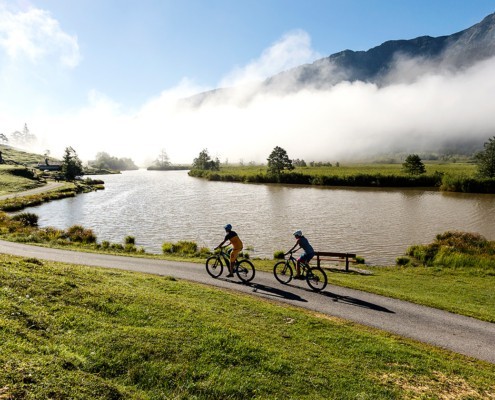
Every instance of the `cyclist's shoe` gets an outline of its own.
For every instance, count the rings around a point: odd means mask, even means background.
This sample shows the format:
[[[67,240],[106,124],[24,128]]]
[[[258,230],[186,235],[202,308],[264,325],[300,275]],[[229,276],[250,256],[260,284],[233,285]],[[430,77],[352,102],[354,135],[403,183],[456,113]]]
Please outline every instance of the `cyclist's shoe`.
[[[302,275],[295,275],[293,279],[298,280],[303,280],[304,278],[304,276]]]
[[[229,273],[226,277],[228,277],[229,278],[234,276],[234,274],[233,273]]]

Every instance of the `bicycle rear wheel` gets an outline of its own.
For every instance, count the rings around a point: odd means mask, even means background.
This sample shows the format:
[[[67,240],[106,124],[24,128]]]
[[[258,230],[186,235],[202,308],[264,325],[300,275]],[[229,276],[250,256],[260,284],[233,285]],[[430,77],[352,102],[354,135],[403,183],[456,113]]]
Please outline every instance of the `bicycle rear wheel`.
[[[210,256],[206,261],[206,269],[209,275],[214,278],[218,278],[222,273],[223,271],[223,264],[221,258],[218,256]]]
[[[293,270],[291,266],[289,261],[281,261],[274,265],[274,267],[273,272],[276,279],[278,281],[283,284],[287,284],[292,280],[293,274]]]
[[[235,269],[236,274],[241,281],[245,282],[249,282],[254,278],[255,274],[255,270],[254,266],[250,261],[245,259],[240,261]]]
[[[323,290],[327,285],[328,279],[327,281],[327,276],[324,270],[318,267],[314,267],[308,269],[306,276],[306,280],[311,289],[318,292]]]

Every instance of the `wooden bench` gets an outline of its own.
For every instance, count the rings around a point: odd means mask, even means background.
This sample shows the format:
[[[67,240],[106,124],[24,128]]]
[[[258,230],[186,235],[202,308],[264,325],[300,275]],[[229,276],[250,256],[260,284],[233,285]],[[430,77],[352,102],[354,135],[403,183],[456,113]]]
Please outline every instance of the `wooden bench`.
[[[349,272],[349,263],[357,263],[356,254],[352,253],[328,252],[315,252],[317,262],[317,266],[321,268],[321,261],[334,261],[342,263],[345,263],[345,270]]]

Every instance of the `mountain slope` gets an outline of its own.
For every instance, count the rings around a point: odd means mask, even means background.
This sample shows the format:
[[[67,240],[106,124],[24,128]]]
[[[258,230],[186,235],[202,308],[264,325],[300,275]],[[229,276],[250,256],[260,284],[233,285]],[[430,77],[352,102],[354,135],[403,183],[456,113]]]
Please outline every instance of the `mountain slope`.
[[[411,74],[417,76],[421,73],[444,70],[454,71],[471,66],[478,62],[495,56],[495,13],[489,15],[479,23],[463,31],[450,35],[438,37],[423,36],[408,40],[391,40],[366,51],[358,51],[346,50],[316,61],[311,64],[306,64],[278,74],[265,80],[260,86],[245,87],[248,96],[265,92],[288,93],[306,89],[326,89],[344,81],[360,81],[372,83],[382,86],[395,82],[405,81],[411,78],[410,74],[390,74],[400,66],[401,62],[414,60],[424,66]],[[222,98],[231,100],[230,93],[233,89],[227,88],[204,92],[187,99],[188,105],[199,106],[204,102],[212,98],[222,102]],[[242,96],[242,101],[249,101],[246,97]]]

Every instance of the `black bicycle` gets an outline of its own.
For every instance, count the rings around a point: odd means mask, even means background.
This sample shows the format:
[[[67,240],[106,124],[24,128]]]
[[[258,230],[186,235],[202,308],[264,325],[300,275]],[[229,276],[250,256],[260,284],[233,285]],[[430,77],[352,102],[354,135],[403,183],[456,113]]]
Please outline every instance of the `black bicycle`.
[[[308,263],[302,262],[300,263],[301,269],[301,273],[310,288],[317,292],[322,291],[327,286],[328,280],[325,271],[319,267],[311,267]],[[289,257],[282,261],[276,263],[273,270],[275,278],[282,284],[288,284],[293,279],[294,271],[296,267],[296,260],[292,252],[288,252]]]
[[[228,246],[223,246],[219,252],[210,257],[206,261],[206,269],[209,275],[214,278],[218,278],[223,272],[224,266],[229,270],[230,260],[230,254],[223,249]],[[249,260],[244,258],[240,259],[238,258],[235,263],[233,271],[237,276],[240,280],[246,283],[251,281],[255,275],[255,267]]]

